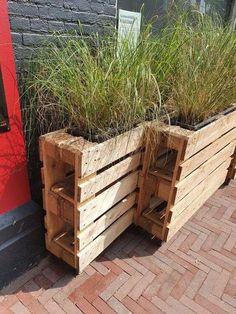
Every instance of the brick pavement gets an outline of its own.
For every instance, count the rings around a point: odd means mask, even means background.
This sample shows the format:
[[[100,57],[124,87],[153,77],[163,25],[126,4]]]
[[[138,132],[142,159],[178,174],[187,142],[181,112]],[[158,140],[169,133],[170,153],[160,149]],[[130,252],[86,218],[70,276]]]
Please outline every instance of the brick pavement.
[[[43,260],[40,265],[29,271],[0,292],[0,314],[15,313],[19,314],[30,313],[124,313],[184,313],[236,313],[236,181],[232,181],[230,185],[219,190],[171,240],[160,247],[158,240],[151,240],[147,234],[134,227],[130,228],[119,238],[79,276],[74,277],[72,270],[61,262],[50,256]]]

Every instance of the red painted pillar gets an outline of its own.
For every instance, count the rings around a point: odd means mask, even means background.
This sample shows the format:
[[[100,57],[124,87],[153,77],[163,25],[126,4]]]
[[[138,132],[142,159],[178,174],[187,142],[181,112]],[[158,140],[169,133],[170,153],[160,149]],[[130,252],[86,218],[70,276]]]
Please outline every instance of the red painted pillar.
[[[10,131],[2,133],[0,133],[0,215],[6,212],[16,208],[22,205],[30,200],[30,196],[25,149],[20,110],[19,96],[18,91],[13,51],[7,7],[7,0],[0,0],[0,64],[1,68],[6,101],[10,125]]]

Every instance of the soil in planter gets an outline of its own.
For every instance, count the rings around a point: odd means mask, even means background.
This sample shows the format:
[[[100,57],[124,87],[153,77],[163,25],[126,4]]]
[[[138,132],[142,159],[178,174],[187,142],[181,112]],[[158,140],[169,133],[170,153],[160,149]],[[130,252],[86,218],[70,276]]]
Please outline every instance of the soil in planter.
[[[117,136],[130,130],[138,126],[139,123],[137,123],[132,126],[131,126],[129,130],[125,129],[121,127],[119,128],[115,128],[117,127],[112,128],[112,125],[110,128],[107,135],[101,135],[97,134],[94,132],[90,132],[81,130],[79,127],[72,127],[67,129],[67,133],[77,137],[82,137],[86,140],[90,141],[91,142],[100,143],[104,142],[113,137]],[[157,117],[153,110],[147,110],[146,115],[144,121],[148,122],[151,121],[156,120]]]
[[[225,110],[203,121],[195,123],[196,124],[188,124],[178,120],[179,119],[175,117],[171,118],[171,125],[176,125],[188,130],[197,131],[202,128],[217,120],[222,117],[222,116],[227,115],[236,110],[236,104]]]
[[[82,137],[86,140],[92,142],[101,143],[109,139],[109,137],[107,136],[92,134],[88,132],[80,130],[79,128],[69,128],[68,130],[67,128],[67,133],[68,133],[74,136],[78,137]]]
[[[77,137],[82,137],[86,140],[91,142],[100,143],[107,141],[109,139],[125,132],[129,130],[125,130],[121,128],[119,129],[116,128],[112,129],[112,127],[109,131],[109,134],[105,135],[101,135],[85,131],[82,131],[80,128],[74,127],[67,129],[67,133]],[[134,125],[131,129],[136,127],[138,125]]]

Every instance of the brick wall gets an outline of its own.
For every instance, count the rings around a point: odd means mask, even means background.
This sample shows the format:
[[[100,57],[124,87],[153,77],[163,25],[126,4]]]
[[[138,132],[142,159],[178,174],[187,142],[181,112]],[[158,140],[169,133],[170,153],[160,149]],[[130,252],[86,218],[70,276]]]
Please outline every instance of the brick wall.
[[[82,24],[84,32],[88,34],[94,31],[100,31],[105,23],[109,24],[115,22],[116,8],[116,0],[12,0],[8,2],[13,42],[14,44],[16,61],[18,66],[31,55],[34,50],[44,42],[54,32],[73,32],[78,30],[78,20]]]

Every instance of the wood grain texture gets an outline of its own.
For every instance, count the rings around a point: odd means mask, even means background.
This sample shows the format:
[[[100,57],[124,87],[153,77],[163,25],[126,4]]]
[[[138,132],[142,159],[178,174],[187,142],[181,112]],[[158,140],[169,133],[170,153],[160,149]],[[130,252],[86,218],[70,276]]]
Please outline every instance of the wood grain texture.
[[[127,212],[119,219],[107,229],[88,246],[78,253],[79,264],[79,268],[81,272],[95,257],[96,257],[115,240],[119,235],[133,223],[134,209],[131,209]]]
[[[91,223],[97,218],[103,214],[109,209],[125,197],[137,189],[138,177],[139,173],[140,172],[136,171],[118,182],[100,194],[95,198],[90,201],[78,206],[79,216],[78,226],[80,230],[86,227]]]
[[[136,169],[140,166],[141,160],[141,153],[137,153],[137,154],[131,156],[125,159],[97,175],[92,178],[87,180],[83,182],[78,184],[79,201],[82,202],[84,201],[93,195],[102,190],[106,187],[119,179],[130,172]]]

